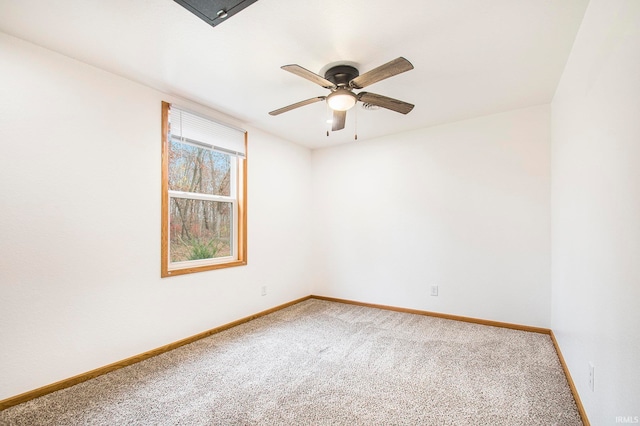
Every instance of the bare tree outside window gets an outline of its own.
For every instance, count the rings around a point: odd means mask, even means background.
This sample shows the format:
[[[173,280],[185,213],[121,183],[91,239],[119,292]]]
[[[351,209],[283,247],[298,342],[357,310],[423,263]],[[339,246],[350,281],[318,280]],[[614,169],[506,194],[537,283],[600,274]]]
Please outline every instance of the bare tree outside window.
[[[171,262],[177,262],[231,256],[232,218],[231,203],[183,198],[171,198],[170,209],[170,244]],[[169,190],[203,194],[230,196],[230,185],[231,159],[229,155],[183,143],[172,141],[170,145],[169,158]]]
[[[230,169],[231,157],[223,153],[172,140],[169,147],[169,190],[229,196],[230,192]]]

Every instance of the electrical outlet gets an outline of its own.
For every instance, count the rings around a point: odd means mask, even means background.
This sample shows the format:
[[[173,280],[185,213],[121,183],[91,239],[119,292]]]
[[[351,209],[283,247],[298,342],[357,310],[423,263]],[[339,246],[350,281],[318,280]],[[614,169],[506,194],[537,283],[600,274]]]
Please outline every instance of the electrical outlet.
[[[264,284],[261,288],[261,294],[262,296],[266,296],[267,294],[267,286],[265,285]]]
[[[595,380],[595,369],[594,365],[590,362],[589,363],[589,387],[593,393],[594,390]]]
[[[436,285],[432,285],[431,288],[430,295],[433,296],[438,296],[438,286]]]

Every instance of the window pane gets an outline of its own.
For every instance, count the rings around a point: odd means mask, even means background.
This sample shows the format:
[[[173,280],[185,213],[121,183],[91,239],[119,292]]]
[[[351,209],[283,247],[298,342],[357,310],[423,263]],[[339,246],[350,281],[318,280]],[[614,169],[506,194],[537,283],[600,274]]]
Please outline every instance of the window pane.
[[[170,198],[170,262],[176,262],[223,257],[231,255],[232,227],[232,203],[176,198]]]
[[[172,190],[217,195],[230,196],[230,188],[231,156],[226,154],[192,145],[171,140],[169,144],[169,189]]]

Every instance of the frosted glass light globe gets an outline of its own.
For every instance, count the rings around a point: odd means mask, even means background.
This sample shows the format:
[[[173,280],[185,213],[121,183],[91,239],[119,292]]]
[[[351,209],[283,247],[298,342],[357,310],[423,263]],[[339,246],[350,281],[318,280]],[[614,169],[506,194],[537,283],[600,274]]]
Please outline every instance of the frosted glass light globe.
[[[344,89],[338,89],[326,97],[327,102],[330,108],[335,111],[344,111],[348,110],[354,106],[357,102],[357,98],[355,94],[348,90]]]

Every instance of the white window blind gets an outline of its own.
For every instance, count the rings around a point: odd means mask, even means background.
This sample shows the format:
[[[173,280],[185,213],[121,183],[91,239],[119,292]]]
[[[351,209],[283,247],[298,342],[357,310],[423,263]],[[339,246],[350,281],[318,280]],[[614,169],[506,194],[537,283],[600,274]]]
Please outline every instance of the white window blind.
[[[171,139],[179,142],[192,144],[243,158],[246,156],[245,149],[245,131],[227,125],[221,124],[192,112],[180,108],[172,104],[170,110],[170,131]]]

